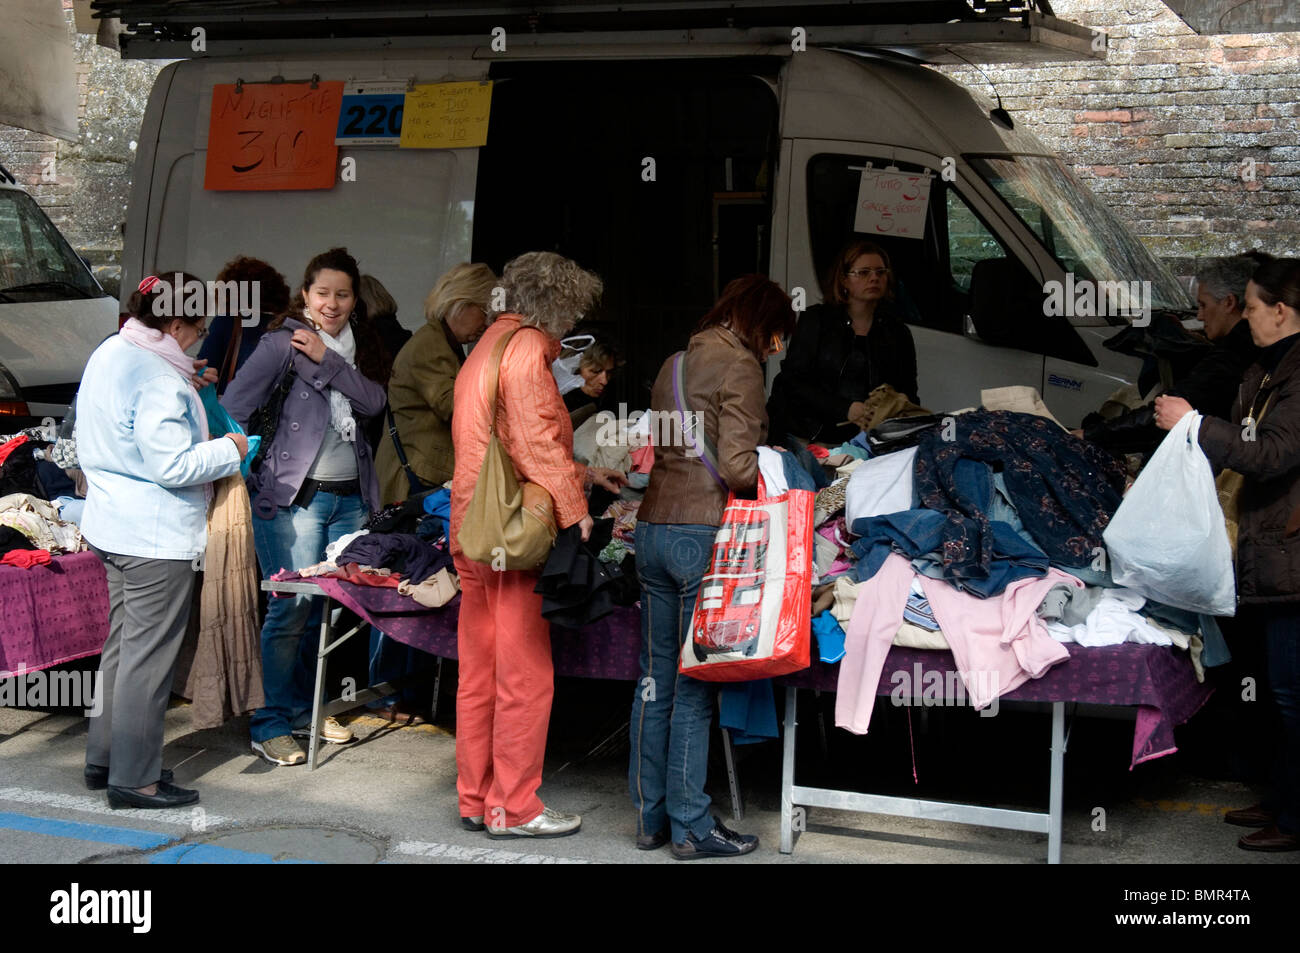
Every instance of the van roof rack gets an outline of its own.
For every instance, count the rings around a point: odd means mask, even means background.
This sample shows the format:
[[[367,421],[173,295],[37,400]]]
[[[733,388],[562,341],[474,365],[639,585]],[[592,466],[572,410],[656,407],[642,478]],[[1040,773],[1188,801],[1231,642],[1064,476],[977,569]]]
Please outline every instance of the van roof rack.
[[[1104,50],[1093,49],[1093,30],[1054,17],[1048,0],[787,0],[504,0],[225,0],[93,0],[94,17],[119,19],[127,32],[119,37],[124,58],[177,58],[319,51],[479,46],[488,55],[494,29],[503,28],[512,46],[541,47],[616,45],[621,53],[633,45],[750,46],[790,47],[792,28],[805,27],[810,46],[850,49],[889,49],[926,62],[961,62],[943,52],[951,46],[982,62],[1104,58]],[[193,49],[195,28],[203,28],[202,50]]]

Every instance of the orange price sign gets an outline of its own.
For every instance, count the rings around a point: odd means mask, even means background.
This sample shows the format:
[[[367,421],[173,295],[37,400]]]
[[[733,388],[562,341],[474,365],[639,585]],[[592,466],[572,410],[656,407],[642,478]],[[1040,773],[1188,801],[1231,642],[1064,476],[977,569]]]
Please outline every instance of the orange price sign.
[[[237,92],[235,84],[214,84],[204,185],[207,190],[275,190],[332,188],[336,178],[338,148],[334,142],[344,87],[341,81],[310,83],[243,84]]]

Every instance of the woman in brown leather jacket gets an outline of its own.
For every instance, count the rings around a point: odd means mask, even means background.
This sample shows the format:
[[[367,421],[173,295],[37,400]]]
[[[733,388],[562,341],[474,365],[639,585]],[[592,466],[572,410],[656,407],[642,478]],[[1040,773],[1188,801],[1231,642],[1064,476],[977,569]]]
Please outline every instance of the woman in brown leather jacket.
[[[753,495],[758,479],[757,447],[767,436],[763,361],[781,348],[781,339],[794,331],[795,318],[790,299],[777,285],[759,274],[733,280],[691,337],[681,369],[686,411],[699,421],[693,437],[716,448],[716,477],[688,437],[664,441],[665,428],[660,426],[648,491],[639,509],[636,536],[637,568],[642,590],[642,676],[636,688],[631,719],[630,791],[638,813],[638,849],[657,849],[671,838],[673,854],[680,859],[746,854],[757,847],[757,837],[732,832],[711,816],[705,786],[715,686],[678,674],[678,659],[729,492]],[[652,391],[651,409],[659,415],[678,411],[673,382],[675,354],[662,367]]]
[[[1234,469],[1245,477],[1240,494],[1237,573],[1239,602],[1261,605],[1265,613],[1265,646],[1269,684],[1282,721],[1281,747],[1275,766],[1277,790],[1275,798],[1225,815],[1227,822],[1262,829],[1239,840],[1240,848],[1270,851],[1300,850],[1300,535],[1300,377],[1300,258],[1270,260],[1255,271],[1246,289],[1244,317],[1260,353],[1258,362],[1247,371],[1228,421],[1205,416],[1199,429],[1200,444],[1213,467]],[[1193,408],[1182,398],[1162,397],[1156,400],[1156,423],[1166,431]]]

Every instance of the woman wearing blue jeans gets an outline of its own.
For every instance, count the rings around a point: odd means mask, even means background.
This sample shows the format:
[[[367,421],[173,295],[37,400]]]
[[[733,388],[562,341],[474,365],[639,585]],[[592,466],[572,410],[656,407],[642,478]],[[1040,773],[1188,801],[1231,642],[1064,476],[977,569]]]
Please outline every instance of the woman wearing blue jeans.
[[[691,337],[681,369],[685,406],[678,408],[673,379],[675,355],[661,369],[652,392],[651,408],[660,414],[682,413],[687,424],[693,417],[700,425],[682,439],[657,446],[648,489],[638,513],[636,561],[642,592],[641,676],[635,691],[631,719],[630,792],[638,815],[637,848],[651,850],[670,842],[677,859],[737,856],[756,850],[758,837],[735,833],[711,816],[705,787],[715,686],[678,674],[678,660],[729,492],[753,496],[758,480],[757,448],[767,431],[763,361],[781,348],[781,339],[794,331],[795,317],[789,297],[773,282],[757,274],[732,281]],[[716,468],[702,459],[700,443],[715,450]]]
[[[356,293],[361,280],[357,263],[344,249],[336,248],[315,257],[307,267],[301,289],[301,310],[271,321],[256,348],[228,387],[221,403],[245,428],[252,413],[271,399],[291,369],[295,374],[284,400],[274,437],[249,485],[254,515],[254,544],[264,577],[283,569],[300,569],[324,560],[327,544],[362,528],[370,511],[379,509],[379,489],[363,419],[382,413],[391,362]],[[252,749],[273,764],[292,765],[306,760],[294,734],[308,734],[321,610],[308,597],[271,598],[261,635],[265,705],[251,717]],[[321,726],[322,739],[336,743],[351,741],[351,732],[330,717]]]

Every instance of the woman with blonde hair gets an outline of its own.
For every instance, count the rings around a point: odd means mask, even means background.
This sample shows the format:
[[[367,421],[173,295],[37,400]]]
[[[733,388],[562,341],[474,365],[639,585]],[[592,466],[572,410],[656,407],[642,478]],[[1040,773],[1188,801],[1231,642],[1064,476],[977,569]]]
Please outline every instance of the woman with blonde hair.
[[[387,392],[397,436],[413,474],[428,486],[438,486],[452,477],[454,457],[451,430],[455,380],[465,360],[463,346],[478,340],[486,327],[489,299],[499,279],[486,264],[461,263],[448,270],[437,282],[425,300],[425,323],[397,353]],[[376,458],[384,504],[406,499],[412,486],[399,458],[395,440],[388,433],[381,439]]]
[[[543,486],[553,499],[556,524],[562,529],[578,524],[585,541],[593,528],[583,490],[593,481],[615,492],[625,480],[620,473],[576,464],[572,455],[573,435],[569,417],[550,368],[564,336],[596,300],[602,289],[601,279],[556,253],[533,251],[510,261],[503,271],[505,307],[472,352],[456,380],[452,429],[456,457],[451,500],[451,549],[462,586],[458,625],[459,676],[456,748],[459,806],[464,826],[498,837],[555,837],[577,832],[582,818],[546,808],[538,796],[554,684],[549,623],[541,616],[542,596],[534,591],[540,571],[498,570],[465,557],[457,541],[485,459],[491,425],[521,479]],[[493,374],[495,346],[511,334],[501,356],[496,403],[490,406],[488,391]]]

